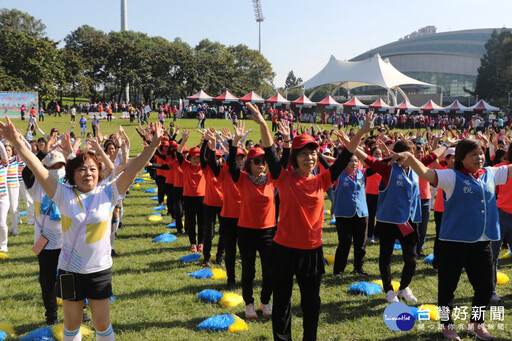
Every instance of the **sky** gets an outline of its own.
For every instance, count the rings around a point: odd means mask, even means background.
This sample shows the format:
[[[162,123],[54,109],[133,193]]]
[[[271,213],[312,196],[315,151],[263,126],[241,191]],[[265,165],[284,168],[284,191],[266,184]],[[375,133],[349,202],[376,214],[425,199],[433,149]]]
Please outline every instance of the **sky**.
[[[262,36],[262,53],[271,64],[276,76],[273,83],[278,87],[282,87],[290,70],[306,81],[322,69],[332,55],[341,60],[348,60],[366,51],[394,41],[417,30],[422,27],[432,25],[437,27],[437,32],[443,32],[470,29],[512,27],[512,0],[387,0],[361,0],[357,1],[325,0],[260,0],[264,19],[261,26]],[[178,36],[193,47],[204,38],[227,45],[245,44],[252,49],[258,50],[258,24],[255,20],[252,0],[193,0],[187,1],[165,0],[128,0],[128,29],[145,33],[150,36],[161,36],[172,42]],[[0,0],[0,8],[14,8],[28,13],[45,24],[47,37],[60,42],[72,31],[85,24],[105,32],[120,31],[120,0]]]

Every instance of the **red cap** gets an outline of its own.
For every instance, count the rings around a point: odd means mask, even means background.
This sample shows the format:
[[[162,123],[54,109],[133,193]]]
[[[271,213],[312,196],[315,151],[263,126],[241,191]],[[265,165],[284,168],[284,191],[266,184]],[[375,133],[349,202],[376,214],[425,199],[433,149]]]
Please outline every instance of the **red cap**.
[[[179,145],[176,141],[170,141],[170,147],[173,149],[178,149]]]
[[[163,141],[169,141],[169,137],[167,136],[163,136],[162,140],[163,138]]]
[[[311,143],[315,145],[316,148],[320,147],[319,146],[315,139],[310,135],[306,133],[300,135],[298,135],[294,137],[292,144],[292,150],[297,149],[303,148],[306,145]]]
[[[161,146],[168,146],[171,144],[169,142],[164,140],[164,141],[161,142]]]
[[[185,145],[182,151],[182,153],[187,152],[189,152],[189,148]]]
[[[222,158],[223,154],[221,151],[217,149],[215,153],[216,156],[221,156]]]
[[[263,149],[259,147],[254,147],[249,151],[248,156],[249,159],[255,158],[262,155],[265,155],[265,153]]]
[[[246,156],[246,155],[245,151],[241,148],[238,148],[237,151],[237,156],[240,155]]]
[[[198,147],[194,147],[190,149],[189,154],[192,157],[201,155],[200,154],[200,148]]]

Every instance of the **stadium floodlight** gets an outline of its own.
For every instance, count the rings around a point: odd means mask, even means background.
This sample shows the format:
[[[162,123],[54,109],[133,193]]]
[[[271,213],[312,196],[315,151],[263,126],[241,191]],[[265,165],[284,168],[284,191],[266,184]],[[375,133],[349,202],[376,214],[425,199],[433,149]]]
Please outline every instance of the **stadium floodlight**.
[[[261,3],[260,0],[253,0],[253,4],[256,21],[257,23],[258,21],[259,29],[259,51],[261,54],[261,22],[265,21],[262,13]]]

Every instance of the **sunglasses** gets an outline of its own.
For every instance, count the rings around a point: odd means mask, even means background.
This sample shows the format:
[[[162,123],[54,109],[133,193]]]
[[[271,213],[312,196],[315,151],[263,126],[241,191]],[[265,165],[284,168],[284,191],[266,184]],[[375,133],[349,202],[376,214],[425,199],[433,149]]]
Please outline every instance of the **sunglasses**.
[[[266,164],[266,160],[265,159],[255,158],[253,159],[252,159],[254,164],[256,165],[265,164]]]

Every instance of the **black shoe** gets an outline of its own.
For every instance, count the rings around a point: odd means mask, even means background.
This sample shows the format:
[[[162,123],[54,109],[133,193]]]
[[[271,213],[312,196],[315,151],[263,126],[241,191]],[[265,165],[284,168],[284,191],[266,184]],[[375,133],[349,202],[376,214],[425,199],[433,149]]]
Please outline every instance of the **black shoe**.
[[[417,254],[418,259],[422,259],[426,257],[423,251],[418,252],[418,256]]]
[[[117,252],[113,249],[111,249],[111,256],[114,257],[119,257],[119,253],[118,255]]]
[[[352,273],[355,274],[364,275],[362,276],[366,276],[369,274],[367,273],[362,269],[354,269]]]
[[[214,263],[221,266],[222,267],[226,266],[225,265],[225,263],[223,259],[216,259]]]
[[[202,264],[203,267],[210,267],[211,265],[210,261],[204,261]]]
[[[84,309],[83,312],[83,318],[82,320],[84,323],[89,322],[91,321],[90,317],[89,317],[86,309]]]
[[[122,223],[123,222],[119,222],[118,227],[118,229],[123,229],[124,227]]]

